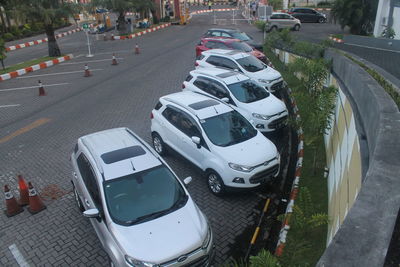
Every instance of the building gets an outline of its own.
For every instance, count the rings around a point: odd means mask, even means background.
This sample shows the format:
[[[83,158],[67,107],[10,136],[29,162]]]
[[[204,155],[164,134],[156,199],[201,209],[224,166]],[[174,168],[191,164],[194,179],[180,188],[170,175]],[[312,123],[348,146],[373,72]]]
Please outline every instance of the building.
[[[374,37],[378,37],[382,36],[382,32],[387,28],[392,28],[395,32],[395,39],[400,39],[400,0],[379,0],[375,23],[374,32]]]

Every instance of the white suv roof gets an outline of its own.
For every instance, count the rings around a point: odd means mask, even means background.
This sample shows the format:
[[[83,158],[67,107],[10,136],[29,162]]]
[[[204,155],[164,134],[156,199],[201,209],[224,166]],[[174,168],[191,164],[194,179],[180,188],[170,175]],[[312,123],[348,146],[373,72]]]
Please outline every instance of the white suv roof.
[[[247,80],[250,78],[238,72],[233,71],[222,68],[199,68],[190,72],[191,76],[196,76],[201,75],[211,77],[224,83],[228,85],[231,84]]]
[[[238,59],[250,56],[249,54],[241,51],[235,50],[214,49],[211,49],[202,52],[203,55],[221,55],[230,57],[234,59]]]
[[[198,93],[188,91],[186,92],[180,92],[167,95],[160,98],[161,102],[163,100],[168,101],[186,110],[200,119],[205,119],[221,114],[233,111],[233,109],[226,104],[218,100]]]
[[[160,165],[161,161],[158,159],[158,155],[152,152],[150,147],[142,141],[131,131],[126,128],[116,128],[89,134],[78,139],[89,151],[96,163],[97,167],[102,174],[104,179],[108,180],[148,169]]]

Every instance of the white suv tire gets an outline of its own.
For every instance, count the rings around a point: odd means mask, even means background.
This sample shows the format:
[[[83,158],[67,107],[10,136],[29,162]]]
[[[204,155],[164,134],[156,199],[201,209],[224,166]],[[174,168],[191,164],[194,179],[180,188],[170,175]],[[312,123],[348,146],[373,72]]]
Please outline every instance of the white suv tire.
[[[226,189],[225,185],[221,178],[219,174],[213,170],[208,170],[206,173],[208,187],[213,194],[217,196],[221,196],[225,193]]]
[[[163,140],[159,134],[155,132],[153,132],[152,135],[152,141],[153,147],[158,154],[162,156],[165,156],[167,153],[167,149],[165,144]]]

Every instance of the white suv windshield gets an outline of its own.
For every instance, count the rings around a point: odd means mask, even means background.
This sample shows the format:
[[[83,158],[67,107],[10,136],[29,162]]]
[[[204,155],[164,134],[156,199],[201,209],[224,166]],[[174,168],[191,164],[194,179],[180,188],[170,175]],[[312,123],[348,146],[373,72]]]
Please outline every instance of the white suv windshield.
[[[238,101],[245,103],[249,103],[261,100],[269,96],[269,92],[264,89],[264,88],[249,80],[245,80],[247,81],[244,81],[228,85],[228,88]]]
[[[110,215],[114,222],[123,225],[128,225],[137,224],[157,218],[173,211],[185,205],[188,198],[180,184],[169,169],[162,165],[157,167],[108,181],[104,183],[104,188],[107,205]]]
[[[211,142],[215,145],[224,147],[240,143],[250,139],[257,135],[257,131],[245,118],[235,111],[231,111],[217,116],[206,119],[202,121],[202,126],[204,130]]]
[[[247,71],[251,72],[255,72],[260,71],[266,68],[266,67],[263,63],[253,56],[250,55],[250,56],[239,59],[237,59],[237,62]]]

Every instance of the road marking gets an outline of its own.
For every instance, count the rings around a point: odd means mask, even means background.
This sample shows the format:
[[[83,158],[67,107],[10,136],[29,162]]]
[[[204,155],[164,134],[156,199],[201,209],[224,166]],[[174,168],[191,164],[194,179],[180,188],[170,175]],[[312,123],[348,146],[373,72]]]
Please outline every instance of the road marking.
[[[48,76],[60,75],[69,74],[77,73],[82,72],[83,74],[84,70],[80,70],[78,71],[62,72],[57,73],[53,73],[45,74],[35,75],[25,76],[17,77],[17,79],[24,79],[37,77]],[[90,71],[101,71],[104,69],[90,69]]]
[[[35,88],[38,88],[38,85],[36,86],[21,87],[17,88],[1,89],[0,92],[8,91],[23,90]],[[61,83],[57,84],[52,84],[42,85],[45,87],[59,86],[64,85],[71,84],[69,83]]]
[[[11,244],[13,245],[9,246],[9,249],[12,254],[20,267],[29,267],[29,265],[24,258],[15,244]]]
[[[105,54],[111,54],[116,53],[114,54],[120,53],[124,53],[128,52],[133,53],[133,49],[134,51],[133,47],[132,49],[126,50],[113,51],[109,52],[104,52],[96,53],[96,55]]]
[[[13,104],[9,105],[0,105],[0,108],[15,107],[20,106],[20,104]]]
[[[380,48],[372,47],[368,46],[360,45],[349,43],[343,43],[344,45],[348,45],[360,47],[372,49],[383,51],[386,51],[396,53],[400,53],[400,51],[393,50]]]
[[[31,130],[49,122],[52,119],[45,118],[41,118],[26,126],[22,128],[21,128],[14,132],[0,139],[0,144],[7,142],[14,138]]]
[[[79,64],[83,64],[83,65],[87,63],[97,62],[110,61],[113,59],[111,58],[109,59],[105,59],[97,60],[87,61],[73,62],[63,63],[59,65],[68,65]],[[115,59],[122,60],[123,60],[123,58],[117,58]]]

